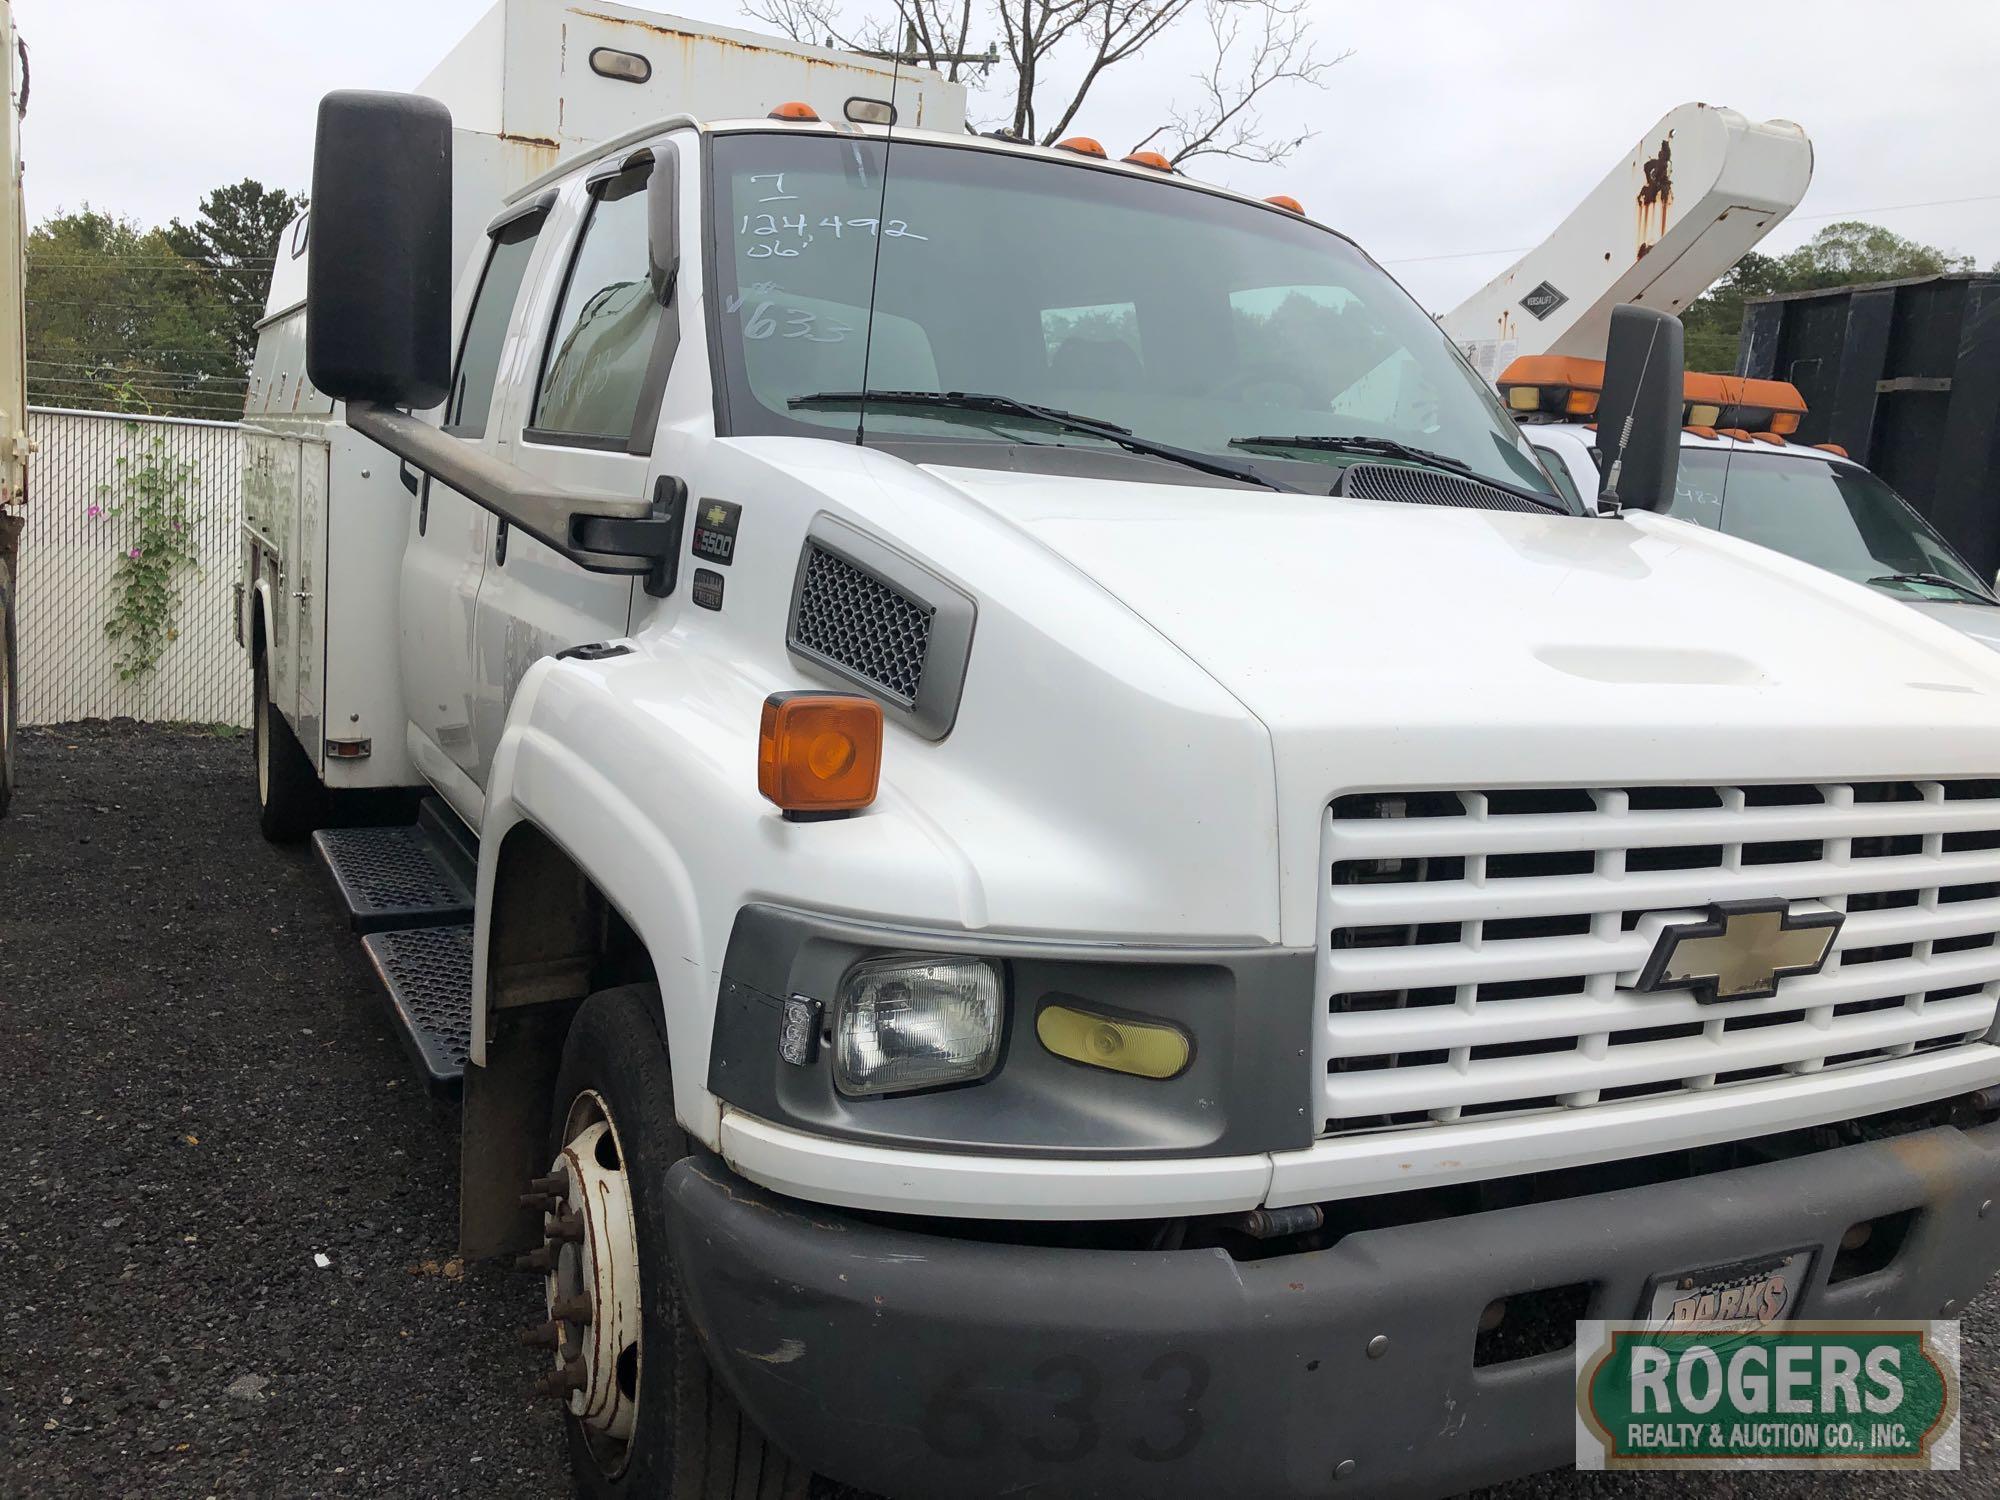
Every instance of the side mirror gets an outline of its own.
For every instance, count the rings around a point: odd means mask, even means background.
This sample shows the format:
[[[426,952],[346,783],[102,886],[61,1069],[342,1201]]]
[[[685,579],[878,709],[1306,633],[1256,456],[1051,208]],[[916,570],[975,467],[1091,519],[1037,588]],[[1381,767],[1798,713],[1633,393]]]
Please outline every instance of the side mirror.
[[[1611,511],[1622,509],[1663,510],[1675,493],[1684,399],[1683,329],[1678,319],[1656,310],[1624,304],[1612,310],[1602,389],[1597,412],[1601,475],[1600,508]]]
[[[677,147],[669,142],[654,148],[655,159],[648,189],[648,227],[649,279],[656,300],[663,306],[672,304],[679,268],[679,163]]]
[[[450,355],[452,153],[450,112],[434,100],[410,94],[339,90],[325,96],[319,107],[312,179],[313,237],[307,279],[307,371],[315,387],[336,399],[424,409],[439,405],[448,394]]]

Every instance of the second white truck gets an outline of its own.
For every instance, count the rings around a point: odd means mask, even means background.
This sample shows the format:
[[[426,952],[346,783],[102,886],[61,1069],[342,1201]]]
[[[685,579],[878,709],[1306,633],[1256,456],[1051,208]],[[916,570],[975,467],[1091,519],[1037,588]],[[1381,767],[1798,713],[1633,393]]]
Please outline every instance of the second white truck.
[[[1783,1317],[1950,1316],[2000,1262],[2000,660],[1942,625],[1763,548],[1668,521],[1681,412],[1678,324],[1654,312],[1614,313],[1602,404],[1607,492],[1567,498],[1488,386],[1386,274],[1332,226],[1075,140],[1053,149],[906,128],[891,96],[733,121],[666,118],[599,145],[495,204],[452,306],[450,118],[430,100],[342,93],[322,103],[302,336],[277,329],[267,379],[310,378],[312,416],[254,420],[276,448],[325,454],[327,531],[367,539],[368,576],[254,527],[246,538],[244,639],[263,682],[298,591],[325,590],[324,672],[396,687],[366,725],[316,729],[350,764],[403,755],[427,797],[419,822],[318,834],[426,1070],[463,1091],[463,1249],[516,1254],[544,1282],[547,1320],[530,1329],[583,1495],[801,1496],[813,1472],[891,1496],[1438,1496],[1571,1458],[1574,1319],[1652,1317],[1755,1273]],[[296,834],[325,810],[293,702],[264,700],[258,746],[265,826]]]

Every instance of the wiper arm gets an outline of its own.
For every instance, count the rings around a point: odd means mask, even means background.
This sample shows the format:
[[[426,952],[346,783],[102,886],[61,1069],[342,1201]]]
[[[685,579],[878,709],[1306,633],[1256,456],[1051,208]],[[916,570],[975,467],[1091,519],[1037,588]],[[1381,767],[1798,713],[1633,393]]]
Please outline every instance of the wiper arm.
[[[1249,448],[1290,448],[1309,451],[1355,452],[1397,458],[1454,473],[1536,502],[1558,512],[1568,513],[1567,507],[1554,499],[1494,478],[1451,456],[1393,439],[1358,435],[1308,435],[1239,437],[1230,440],[1230,446]]]
[[[1987,604],[2000,603],[1989,593],[1973,586],[1940,574],[1925,572],[1902,572],[1876,576],[1865,580],[1871,584],[1905,584],[1918,583],[1948,588]]]
[[[1294,487],[1271,478],[1245,464],[1136,436],[1128,428],[1100,419],[990,393],[880,390],[872,389],[822,392],[792,397],[788,404],[794,408],[859,406],[865,404],[929,406],[1018,417],[1039,421],[1065,430],[1097,437],[1139,454],[1163,459],[1198,471],[1285,492],[1300,492]]]

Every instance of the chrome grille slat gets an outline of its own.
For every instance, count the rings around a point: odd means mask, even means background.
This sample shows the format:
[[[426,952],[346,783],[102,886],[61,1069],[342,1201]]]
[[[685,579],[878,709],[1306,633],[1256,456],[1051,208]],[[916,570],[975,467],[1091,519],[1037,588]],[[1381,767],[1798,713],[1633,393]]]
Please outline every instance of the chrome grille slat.
[[[1477,949],[1458,944],[1405,948],[1335,950],[1329,958],[1331,980],[1338,991],[1372,991],[1393,988],[1422,988],[1637,971],[1647,958],[1651,944],[1639,933],[1623,933],[1609,941],[1588,936],[1487,944]],[[1955,902],[1935,909],[1912,907],[1851,913],[1834,945],[1837,953],[1881,946],[1951,938],[2000,931],[2000,899]]]
[[[1994,996],[1983,994],[1909,1010],[1872,1012],[1841,1028],[1837,1045],[1830,1031],[1802,1020],[1752,1031],[1614,1047],[1600,1059],[1579,1051],[1494,1060],[1461,1072],[1447,1063],[1335,1076],[1329,1092],[1337,1118],[1388,1113],[1401,1107],[1406,1094],[1420,1089],[1434,1107],[1484,1104],[1592,1089],[1669,1081],[1738,1070],[1821,1061],[1826,1057],[1984,1031],[1992,1023]]]
[[[1452,1122],[1473,1113],[1574,1112],[1627,1096],[1698,1090],[1958,1047],[1991,1034],[2000,997],[2000,781],[1907,781],[1759,788],[1611,788],[1349,794],[1331,803],[1322,824],[1319,981],[1324,1013],[1316,1038],[1326,1134]],[[1819,903],[1847,913],[1823,973],[1786,980],[1772,999],[1702,1004],[1688,991],[1639,992],[1629,986],[1649,957],[1659,919],[1703,915],[1711,902],[1760,898]]]
[[[2000,850],[1956,854],[1891,856],[1840,863],[1829,859],[1802,865],[1772,865],[1733,870],[1715,868],[1626,874],[1614,893],[1597,875],[1561,876],[1493,882],[1445,881],[1416,887],[1360,886],[1332,888],[1330,910],[1333,927],[1371,926],[1400,921],[1417,923],[1588,914],[1612,901],[1622,910],[1660,910],[1704,907],[1711,901],[1773,896],[1796,900],[1852,894],[2000,883]]]
[[[1614,821],[1595,813],[1506,814],[1475,818],[1428,817],[1403,819],[1343,820],[1339,831],[1343,858],[1415,858],[1444,855],[1548,852],[1626,847],[1663,847],[1725,843],[1785,842],[1801,838],[1866,837],[1981,831],[2000,828],[2000,800],[1859,804],[1841,810],[1821,805],[1629,812]]]
[[[1865,964],[1786,982],[1775,999],[1701,1003],[1685,990],[1640,994],[1622,990],[1603,1000],[1586,994],[1482,1002],[1466,1009],[1451,1005],[1399,1008],[1327,1017],[1329,1058],[1336,1059],[1445,1048],[1485,1046],[1603,1032],[1614,1037],[1621,1032],[1725,1020],[1741,1016],[1778,1015],[1869,1000],[1898,998],[1967,985],[1988,985],[2000,980],[2000,947],[1939,956],[1927,961],[1912,959]]]

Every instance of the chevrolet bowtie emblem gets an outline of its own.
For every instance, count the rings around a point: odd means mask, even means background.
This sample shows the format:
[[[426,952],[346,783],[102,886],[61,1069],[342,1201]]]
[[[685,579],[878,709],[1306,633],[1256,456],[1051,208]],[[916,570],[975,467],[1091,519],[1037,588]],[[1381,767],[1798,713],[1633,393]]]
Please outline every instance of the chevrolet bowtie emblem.
[[[1796,910],[1790,902],[1771,900],[1714,903],[1704,921],[1672,923],[1663,927],[1636,987],[1643,991],[1689,988],[1700,1003],[1770,998],[1782,980],[1820,972],[1844,918],[1841,912],[1810,904]]]

